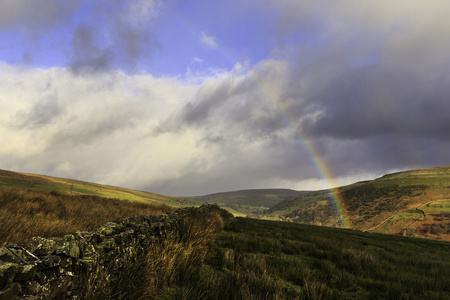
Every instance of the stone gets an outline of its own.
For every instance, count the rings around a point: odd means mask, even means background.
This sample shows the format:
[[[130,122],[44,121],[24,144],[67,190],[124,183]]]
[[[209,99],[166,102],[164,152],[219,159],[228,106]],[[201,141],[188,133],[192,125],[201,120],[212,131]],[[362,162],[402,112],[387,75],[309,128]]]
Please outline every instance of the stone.
[[[36,275],[37,271],[37,266],[35,265],[24,265],[21,269],[19,273],[17,273],[14,280],[17,281],[23,281],[30,280]]]
[[[2,247],[1,249],[0,247],[0,261],[7,262],[9,262],[18,263],[22,261],[16,256],[8,249],[6,247]]]
[[[80,256],[80,249],[77,242],[75,241],[70,241],[59,240],[55,241],[55,254],[58,255],[63,255],[74,258],[79,258]]]
[[[21,243],[21,246],[36,256],[44,256],[52,254],[54,251],[55,242],[53,240],[40,237],[34,237],[32,238],[27,240]]]
[[[59,256],[54,255],[50,255],[42,259],[36,263],[37,269],[38,271],[45,270],[47,269],[56,267],[60,265],[61,259]]]
[[[80,241],[81,240],[88,242],[92,239],[92,232],[86,231],[77,231],[74,235],[75,239]]]
[[[0,289],[2,289],[6,287],[12,283],[16,275],[19,270],[20,265],[14,263],[8,262],[0,262]]]
[[[95,230],[100,234],[107,236],[110,236],[121,232],[122,230],[123,232],[124,227],[123,225],[113,222],[107,222]]]

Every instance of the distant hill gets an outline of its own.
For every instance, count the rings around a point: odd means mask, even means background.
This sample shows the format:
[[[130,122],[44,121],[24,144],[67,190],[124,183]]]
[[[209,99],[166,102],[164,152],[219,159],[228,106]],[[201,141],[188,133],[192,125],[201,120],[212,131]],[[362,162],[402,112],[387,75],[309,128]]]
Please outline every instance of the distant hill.
[[[250,189],[248,190],[244,190],[216,193],[202,196],[192,197],[193,199],[209,203],[217,204],[227,209],[236,215],[258,214],[283,201],[303,194],[308,192],[285,189]]]
[[[269,207],[273,206],[280,202],[297,196],[308,192],[303,191],[298,191],[287,189],[251,189],[247,190],[243,190],[217,193],[191,198],[198,200],[211,203],[218,203],[238,205],[258,206]]]
[[[22,189],[48,191],[49,192],[54,191],[65,194],[78,195],[76,194],[95,195],[111,198],[155,204],[165,204],[173,206],[197,206],[203,203],[200,201],[179,197],[166,196],[148,192],[139,191],[118,187],[82,181],[73,179],[69,179],[49,176],[10,171],[4,170],[0,170],[0,186],[10,187]]]
[[[334,190],[340,200],[348,222],[348,227],[355,229],[373,232],[379,232],[437,239],[450,240],[450,166],[413,170],[389,174],[374,180],[360,182],[338,188]],[[328,189],[305,194],[281,202],[272,207],[260,217],[271,218],[277,218],[293,222],[342,227],[343,223],[335,208],[333,196]]]

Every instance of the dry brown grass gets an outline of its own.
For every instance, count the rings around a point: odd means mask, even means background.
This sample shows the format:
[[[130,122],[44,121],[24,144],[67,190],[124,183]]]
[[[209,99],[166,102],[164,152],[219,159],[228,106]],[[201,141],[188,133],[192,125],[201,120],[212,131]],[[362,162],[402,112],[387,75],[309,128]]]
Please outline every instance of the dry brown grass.
[[[193,297],[190,293],[195,284],[199,269],[210,254],[211,247],[215,244],[218,232],[224,228],[226,220],[233,218],[226,210],[212,211],[194,212],[193,216],[185,218],[179,229],[171,234],[165,239],[150,245],[146,252],[139,256],[133,263],[129,263],[118,278],[113,281],[107,280],[107,265],[104,272],[98,272],[92,279],[98,284],[92,289],[87,289],[80,299],[94,300],[99,299],[143,300],[154,299],[201,299],[202,297]]]
[[[192,282],[194,275],[198,269],[205,261],[211,248],[216,241],[218,232],[224,228],[226,220],[232,217],[225,211],[220,212],[215,211],[207,213],[199,214],[185,219],[183,225],[177,234],[158,244],[151,245],[146,257],[144,276],[145,286],[142,299],[154,299],[165,298],[161,295],[177,298],[190,298],[180,295],[172,295],[178,287],[183,286]]]
[[[93,229],[109,221],[136,214],[149,215],[161,215],[174,208],[166,205],[156,205],[133,202],[88,195],[68,195],[55,192],[49,192],[20,190],[12,188],[0,187],[0,245],[6,243],[17,243],[33,236],[49,237],[54,236],[60,236],[80,230],[86,230]]]

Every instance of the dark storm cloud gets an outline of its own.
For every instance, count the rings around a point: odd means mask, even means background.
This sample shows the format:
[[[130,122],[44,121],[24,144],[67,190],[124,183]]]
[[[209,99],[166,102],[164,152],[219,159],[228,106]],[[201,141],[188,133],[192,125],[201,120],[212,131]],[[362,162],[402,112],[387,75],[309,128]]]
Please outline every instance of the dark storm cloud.
[[[289,83],[286,87],[284,97],[304,101],[295,103],[291,111],[302,127],[312,137],[328,137],[338,139],[366,139],[386,135],[417,137],[430,137],[449,140],[450,119],[446,115],[450,108],[450,103],[447,99],[450,91],[449,65],[450,41],[445,38],[449,22],[441,12],[450,5],[442,2],[431,5],[420,1],[397,1],[395,5],[386,5],[378,1],[347,1],[343,3],[322,1],[286,1],[276,25],[278,35],[300,34],[306,27],[316,33],[310,45],[297,48],[297,56],[286,79]]]
[[[444,65],[427,72],[422,72],[414,67],[406,68],[391,63],[387,65],[381,60],[376,65],[359,67],[343,66],[335,68],[331,64],[328,68],[322,63],[316,63],[314,67],[328,69],[330,74],[322,74],[322,78],[304,91],[307,102],[311,103],[318,117],[314,119],[306,119],[302,124],[310,135],[327,136],[338,138],[352,138],[356,139],[387,134],[393,134],[413,136],[434,137],[445,139],[449,139],[450,120],[446,115],[450,108],[450,102],[446,100],[450,90],[450,82],[447,69]],[[299,80],[309,74],[316,72],[313,68],[309,68],[306,75],[296,73]],[[437,78],[436,82],[431,78]],[[414,66],[413,60],[410,65]]]
[[[381,175],[392,170],[424,167],[449,164],[447,154],[450,149],[450,100],[450,85],[449,64],[450,42],[444,38],[448,20],[440,17],[436,22],[441,26],[431,26],[429,22],[440,9],[416,2],[410,8],[404,0],[390,8],[375,1],[369,1],[363,4],[352,1],[340,8],[336,3],[328,7],[323,0],[315,4],[309,1],[285,1],[288,5],[281,13],[275,32],[287,40],[303,31],[305,26],[317,33],[307,46],[281,45],[279,51],[289,51],[289,59],[263,61],[250,70],[239,72],[230,72],[227,76],[204,82],[198,91],[195,99],[171,119],[173,132],[190,128],[202,129],[205,136],[221,136],[222,160],[229,166],[256,180],[242,178],[221,166],[222,174],[213,167],[209,174],[215,178],[233,181],[229,186],[238,186],[239,180],[254,185],[265,178],[276,178],[293,182],[321,178],[320,170],[313,165],[320,161],[339,179],[360,174]],[[260,165],[251,171],[253,157],[247,157],[245,151],[254,151]],[[308,9],[299,18],[295,18],[299,9]],[[205,137],[201,142],[217,145]],[[246,163],[232,157],[247,158]],[[246,143],[260,148],[245,147]],[[170,187],[170,181],[160,185]]]

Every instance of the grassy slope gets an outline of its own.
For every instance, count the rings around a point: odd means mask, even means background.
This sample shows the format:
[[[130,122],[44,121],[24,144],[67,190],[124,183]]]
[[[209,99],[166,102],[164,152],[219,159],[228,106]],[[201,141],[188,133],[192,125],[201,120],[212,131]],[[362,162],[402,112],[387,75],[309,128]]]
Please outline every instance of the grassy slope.
[[[116,295],[117,299],[280,299],[450,299],[450,243],[446,242],[364,232],[352,230],[273,221],[238,218],[228,221],[216,215],[196,217],[183,224],[187,227],[163,243],[156,243],[139,263],[131,264],[119,281],[111,281],[112,285],[101,289],[98,299],[110,299],[109,295]],[[223,223],[227,224],[216,240],[215,235]]]
[[[437,241],[363,232],[351,230],[281,222],[237,218],[230,223],[220,237],[218,246],[209,260],[209,264],[204,266],[192,286],[197,295],[207,294],[203,298],[208,298],[209,294],[221,295],[222,299],[234,298],[239,299],[431,299],[450,299],[450,243]]]
[[[386,175],[376,180],[361,182],[342,187],[337,189],[341,199],[351,228],[387,233],[401,234],[438,239],[450,240],[450,166],[421,169],[395,173]],[[271,208],[267,217],[276,217],[296,222],[308,223],[331,226],[342,226],[333,204],[333,200],[328,191],[319,191],[306,194],[290,200],[284,201]]]
[[[20,189],[49,191],[56,191],[63,194],[80,195],[95,195],[105,197],[146,203],[159,204],[165,204],[175,206],[190,206],[201,205],[202,202],[185,198],[166,196],[147,192],[139,191],[118,187],[87,182],[78,180],[61,178],[48,176],[0,170],[0,186],[11,187]]]

